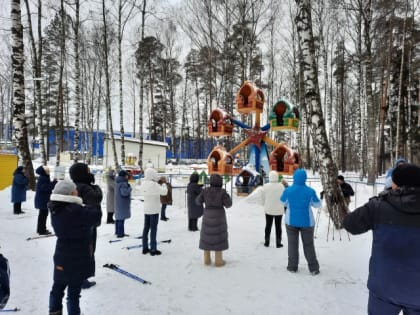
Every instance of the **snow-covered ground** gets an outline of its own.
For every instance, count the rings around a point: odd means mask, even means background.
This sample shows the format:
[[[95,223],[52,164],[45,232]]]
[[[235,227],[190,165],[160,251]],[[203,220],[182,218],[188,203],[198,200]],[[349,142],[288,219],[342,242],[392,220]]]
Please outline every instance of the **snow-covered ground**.
[[[81,306],[83,314],[120,315],[143,314],[241,314],[318,314],[345,315],[366,314],[368,292],[366,285],[371,244],[371,234],[367,233],[356,237],[350,236],[344,231],[338,232],[328,228],[328,218],[325,213],[321,212],[315,245],[322,272],[317,276],[310,275],[302,252],[298,273],[292,274],[286,270],[287,258],[287,236],[283,228],[283,248],[274,248],[274,225],[272,232],[272,245],[268,248],[263,246],[265,218],[262,207],[246,203],[243,198],[233,194],[233,207],[227,210],[230,248],[224,252],[226,266],[219,268],[203,265],[203,252],[198,249],[199,232],[188,232],[187,227],[187,212],[185,204],[185,189],[176,187],[187,183],[188,175],[174,177],[174,205],[167,208],[168,222],[159,221],[158,240],[172,239],[172,243],[157,245],[162,252],[161,256],[142,255],[141,249],[126,250],[122,247],[139,243],[139,240],[127,238],[120,242],[108,243],[115,238],[113,225],[103,223],[99,228],[96,255],[96,286],[82,291]],[[36,235],[37,210],[33,206],[34,192],[27,192],[28,200],[21,206],[26,213],[20,216],[13,215],[9,188],[0,192],[0,218],[1,222],[0,237],[0,252],[9,259],[11,271],[11,296],[6,308],[20,307],[20,314],[42,315],[48,313],[48,298],[52,283],[53,264],[52,259],[56,237],[27,241],[27,237]],[[143,224],[143,205],[138,196],[134,196],[132,204],[132,218],[126,221],[126,232],[132,236],[141,235]],[[151,282],[151,285],[144,285],[109,269],[101,267],[107,263],[112,263]],[[364,203],[372,195],[372,188],[362,184],[352,185],[357,191],[357,205]],[[312,181],[311,185],[319,193],[322,189],[318,183]],[[97,181],[107,191],[99,177]],[[356,207],[354,199],[350,208]]]

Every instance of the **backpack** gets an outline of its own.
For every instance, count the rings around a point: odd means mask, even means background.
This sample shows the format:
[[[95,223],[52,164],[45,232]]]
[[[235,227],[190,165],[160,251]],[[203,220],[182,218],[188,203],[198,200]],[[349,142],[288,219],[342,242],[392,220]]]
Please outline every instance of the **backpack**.
[[[6,305],[10,295],[10,271],[8,261],[1,253],[0,255],[0,310],[4,308]]]

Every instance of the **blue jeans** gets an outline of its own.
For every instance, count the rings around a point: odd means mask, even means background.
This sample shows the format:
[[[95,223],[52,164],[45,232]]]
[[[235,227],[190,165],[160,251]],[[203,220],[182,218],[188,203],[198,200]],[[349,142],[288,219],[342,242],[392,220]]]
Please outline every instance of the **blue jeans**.
[[[82,282],[78,283],[69,283],[54,281],[52,289],[50,293],[49,302],[49,309],[50,313],[60,311],[62,310],[62,300],[64,296],[64,292],[67,286],[67,307],[68,315],[80,315],[80,309],[79,302],[81,287]]]
[[[159,214],[155,214],[151,215],[145,214],[144,221],[144,226],[142,239],[142,243],[143,249],[147,249],[149,248],[148,243],[148,235],[150,229],[150,248],[152,251],[157,249],[157,240],[156,242],[157,227],[159,219]]]
[[[123,237],[125,233],[124,232],[124,220],[115,220],[115,234],[118,236]]]
[[[381,298],[377,296],[373,293],[369,291],[368,310],[368,315],[398,315],[402,309],[404,315],[420,315],[420,307],[413,307],[395,304],[390,301]]]
[[[166,212],[167,204],[162,204],[161,207],[161,213],[160,218],[162,219],[166,218]]]

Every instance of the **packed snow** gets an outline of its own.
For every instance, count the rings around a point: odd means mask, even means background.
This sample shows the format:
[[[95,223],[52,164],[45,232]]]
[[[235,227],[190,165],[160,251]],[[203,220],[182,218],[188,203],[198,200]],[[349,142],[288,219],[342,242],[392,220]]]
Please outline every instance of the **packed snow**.
[[[344,231],[334,230],[325,211],[314,210],[314,215],[318,220],[315,244],[321,272],[318,276],[310,276],[301,247],[299,270],[295,275],[287,271],[287,237],[283,223],[283,248],[275,248],[274,225],[271,234],[271,243],[269,249],[263,246],[265,220],[263,207],[245,202],[244,197],[238,197],[228,181],[226,188],[233,198],[233,205],[227,212],[229,239],[229,249],[223,253],[226,263],[224,267],[207,266],[203,264],[203,252],[198,248],[199,232],[188,232],[185,187],[192,169],[170,169],[175,175],[171,175],[174,203],[166,209],[169,221],[159,221],[157,239],[161,241],[171,239],[171,243],[158,244],[161,256],[143,255],[141,249],[128,250],[123,247],[141,243],[138,239],[131,238],[142,234],[143,224],[143,204],[140,196],[133,195],[131,219],[126,221],[125,230],[130,236],[119,242],[109,243],[115,239],[113,224],[105,224],[106,214],[105,197],[102,205],[103,213],[102,225],[98,229],[96,257],[96,286],[81,292],[81,308],[83,314],[121,315],[142,314],[289,314],[318,314],[345,315],[366,314],[368,292],[366,285],[371,244],[371,233],[352,237]],[[48,299],[52,283],[55,237],[26,241],[28,237],[35,236],[38,211],[33,206],[34,192],[28,191],[27,201],[22,204],[24,215],[14,215],[10,197],[10,187],[0,192],[0,217],[1,221],[0,252],[9,259],[11,274],[11,296],[6,308],[20,307],[20,314],[42,315],[48,313]],[[350,206],[351,210],[363,204],[374,194],[372,187],[359,182],[350,182],[357,193]],[[102,266],[107,263],[115,263],[123,269],[151,282],[151,286],[143,284]],[[318,179],[309,179],[308,183],[319,193],[322,189]],[[99,171],[95,178],[106,194],[106,186]],[[48,229],[52,229],[48,218]]]

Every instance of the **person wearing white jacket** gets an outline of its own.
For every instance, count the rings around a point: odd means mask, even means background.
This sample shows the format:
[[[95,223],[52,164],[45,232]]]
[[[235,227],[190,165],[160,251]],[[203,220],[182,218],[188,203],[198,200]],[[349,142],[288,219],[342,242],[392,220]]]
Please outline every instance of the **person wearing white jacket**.
[[[155,169],[151,168],[147,168],[145,171],[144,177],[139,188],[139,194],[144,197],[144,214],[145,212],[142,242],[143,254],[149,253],[153,256],[161,254],[161,251],[157,250],[156,233],[157,235],[157,227],[159,219],[159,214],[161,209],[160,198],[161,194],[163,196],[167,194],[167,186],[158,183],[159,178]],[[149,230],[150,232],[150,248],[149,250],[148,238]]]
[[[279,183],[279,174],[275,171],[269,171],[269,183],[259,187],[250,195],[246,199],[247,202],[255,202],[262,205],[264,208],[266,221],[265,232],[265,239],[264,246],[268,247],[270,243],[270,237],[272,224],[274,219],[276,230],[276,247],[279,248],[283,247],[281,240],[282,240],[282,230],[281,225],[282,217],[285,211],[284,204],[280,201],[280,197],[282,194],[285,188],[281,181]]]

